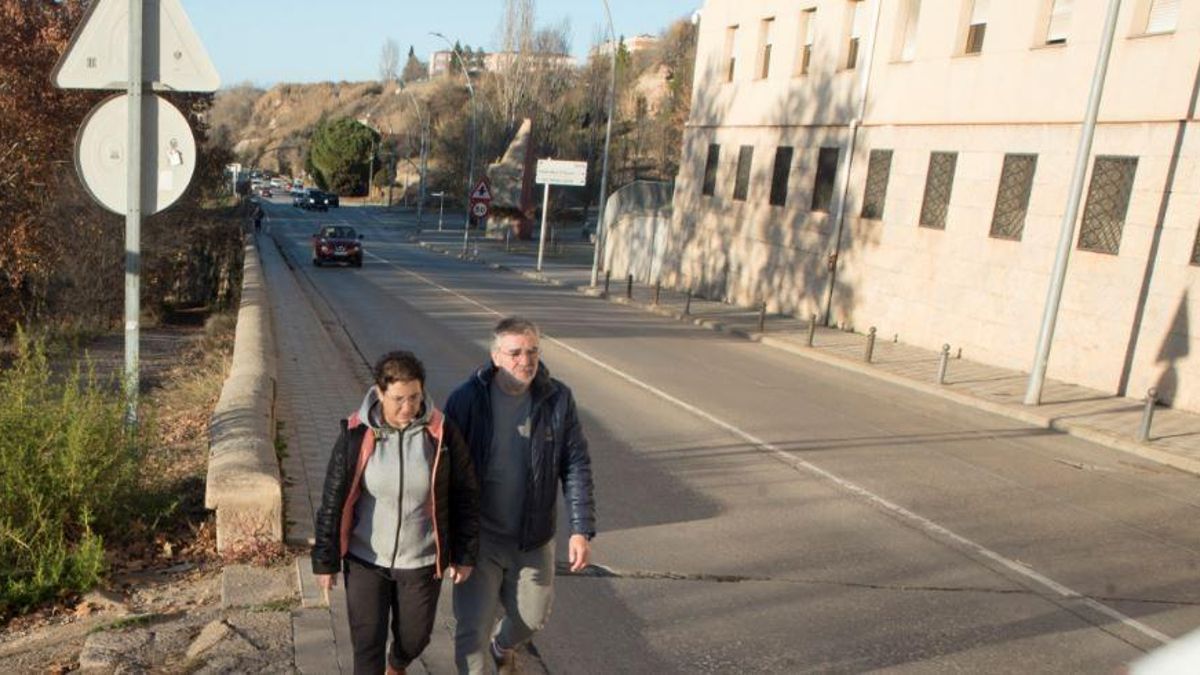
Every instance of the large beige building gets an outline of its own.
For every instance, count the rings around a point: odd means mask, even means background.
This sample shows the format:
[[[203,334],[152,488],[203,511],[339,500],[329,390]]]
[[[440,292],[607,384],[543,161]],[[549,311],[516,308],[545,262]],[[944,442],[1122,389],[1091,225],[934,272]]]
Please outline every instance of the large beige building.
[[[667,235],[648,268],[671,282],[741,303],[767,302],[772,310],[830,315],[830,321],[931,348],[950,343],[967,358],[1028,371],[1032,362],[1108,2],[1097,0],[709,0],[702,11],[693,102]],[[1178,407],[1200,410],[1200,343],[1191,333],[1192,311],[1199,309],[1200,140],[1194,114],[1200,75],[1200,0],[1125,0],[1120,11],[1049,370],[1050,377],[1136,397],[1153,385]]]

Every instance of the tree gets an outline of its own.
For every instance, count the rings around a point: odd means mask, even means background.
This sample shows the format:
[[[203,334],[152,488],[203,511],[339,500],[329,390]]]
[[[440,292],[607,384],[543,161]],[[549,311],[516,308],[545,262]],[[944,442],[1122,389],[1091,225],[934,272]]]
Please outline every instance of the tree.
[[[384,82],[396,81],[399,71],[399,47],[395,40],[388,38],[385,42],[381,50],[379,69],[380,80]],[[410,60],[412,57],[412,52],[410,47]]]
[[[428,73],[428,67],[416,57],[414,48],[410,45],[410,49],[408,55],[403,71],[402,76],[403,81],[407,83],[425,79]]]
[[[342,117],[318,125],[311,139],[309,157],[320,185],[339,194],[364,194],[366,189],[371,154],[378,145],[378,136],[373,130],[349,117]]]

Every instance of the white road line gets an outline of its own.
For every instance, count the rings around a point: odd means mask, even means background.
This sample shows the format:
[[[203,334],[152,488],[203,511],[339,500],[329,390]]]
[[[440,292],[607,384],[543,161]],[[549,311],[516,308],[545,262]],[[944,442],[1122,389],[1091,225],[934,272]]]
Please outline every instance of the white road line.
[[[1078,592],[1040,573],[1028,566],[1008,558],[899,505],[859,485],[821,468],[786,451],[781,448],[594,357],[556,338],[543,334],[542,339],[554,344],[616,377],[644,390],[740,438],[792,467],[812,473],[865,500],[879,508],[931,535],[954,543],[1015,573],[1047,589],[1065,600],[1077,601],[1098,612],[1162,644],[1170,642],[1172,638],[1135,619]],[[504,316],[499,311],[382,257],[368,253],[373,257],[423,282],[484,310],[491,315]]]

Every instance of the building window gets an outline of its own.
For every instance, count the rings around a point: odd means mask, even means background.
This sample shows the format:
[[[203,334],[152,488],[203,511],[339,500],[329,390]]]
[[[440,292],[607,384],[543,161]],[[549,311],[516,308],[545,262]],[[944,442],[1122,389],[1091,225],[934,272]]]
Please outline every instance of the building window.
[[[719,162],[720,148],[719,144],[709,144],[705,166],[702,187],[702,195],[707,196],[713,196],[715,191],[716,177]]]
[[[1050,44],[1065,44],[1067,41],[1074,0],[1051,0],[1050,12],[1045,43]]]
[[[1132,157],[1096,156],[1082,220],[1078,245],[1081,250],[1112,254],[1118,254],[1123,227],[1129,204],[1138,158]]]
[[[957,157],[957,153],[947,152],[932,152],[930,159],[919,221],[920,226],[938,229],[945,229],[947,213],[954,179]]]
[[[1146,34],[1165,33],[1172,32],[1176,30],[1181,2],[1180,0],[1150,0],[1145,31]]]
[[[1191,258],[1191,265],[1200,265],[1200,228],[1198,228]]]
[[[745,201],[747,197],[753,154],[753,146],[745,145],[740,147],[737,168],[733,199],[739,201]]]
[[[816,8],[801,11],[799,34],[802,38],[800,49],[797,56],[796,75],[806,75],[809,71],[815,39],[815,20]]]
[[[732,82],[734,78],[736,65],[736,57],[738,26],[734,25],[726,28],[726,37],[724,51],[724,62],[726,65],[724,76],[726,82]]]
[[[1004,161],[989,235],[996,238],[1021,240],[1030,199],[1037,158],[1035,154],[1005,154]]]
[[[860,45],[867,30],[866,24],[869,19],[869,12],[864,8],[865,3],[860,0],[849,0],[849,36],[847,45],[846,58],[844,64],[845,69],[854,69],[857,65]]]
[[[921,6],[921,0],[904,0],[902,6],[903,20],[900,24],[899,45],[896,54],[896,59],[900,61],[913,61],[916,52],[917,28]]]
[[[793,148],[789,146],[782,146],[777,148],[774,162],[769,203],[774,206],[782,206],[786,205],[788,186],[793,155]]]
[[[872,150],[869,154],[868,170],[862,205],[861,217],[865,219],[881,219],[883,214],[893,152],[892,150]]]
[[[982,51],[986,31],[989,0],[972,0],[972,4],[967,33],[966,43],[963,51],[967,54],[976,54]]]
[[[839,149],[835,147],[822,147],[819,151],[816,176],[814,184],[811,207],[811,211],[828,212],[832,203],[839,156]]]
[[[767,18],[762,21],[760,25],[759,45],[759,60],[758,75],[760,79],[767,79],[769,75],[772,49],[772,33],[774,22],[774,18]]]

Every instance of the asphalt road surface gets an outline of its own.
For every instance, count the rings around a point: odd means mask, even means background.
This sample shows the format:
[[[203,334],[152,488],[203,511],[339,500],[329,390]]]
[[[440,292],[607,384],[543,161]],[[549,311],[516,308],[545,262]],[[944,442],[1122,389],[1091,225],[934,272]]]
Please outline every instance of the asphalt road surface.
[[[267,230],[319,301],[342,323],[358,351],[346,360],[372,360],[387,349],[411,348],[427,363],[431,390],[439,401],[485,358],[490,329],[500,315],[520,313],[542,324],[544,364],[576,392],[596,474],[600,534],[594,542],[595,575],[560,577],[550,626],[534,640],[543,663],[552,673],[853,672],[882,669],[897,672],[1111,672],[1147,651],[1200,625],[1200,499],[1195,478],[1059,434],[1039,430],[824,366],[764,346],[425,251],[407,240],[413,228],[379,208],[349,208],[309,214],[274,200]],[[351,224],[366,236],[363,269],[311,267],[308,236],[321,224]],[[332,403],[349,411],[357,400]]]

